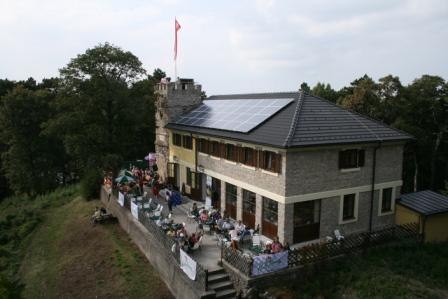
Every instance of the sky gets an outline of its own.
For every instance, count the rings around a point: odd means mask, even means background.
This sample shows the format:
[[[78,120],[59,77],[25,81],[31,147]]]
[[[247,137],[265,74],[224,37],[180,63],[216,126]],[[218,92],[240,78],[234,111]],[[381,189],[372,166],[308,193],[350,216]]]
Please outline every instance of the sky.
[[[180,23],[178,57],[178,77],[195,78],[208,95],[251,92],[296,91],[303,81],[313,86],[318,82],[330,83],[336,89],[349,85],[353,80],[367,74],[376,80],[389,74],[399,76],[403,84],[408,84],[424,74],[438,75],[448,80],[448,0],[317,0],[310,1],[288,0],[228,0],[224,1],[138,0],[119,1],[115,0],[0,0],[0,79],[22,80],[31,76],[38,80],[58,75],[58,71],[79,54],[102,43],[108,42],[134,54],[141,60],[145,69],[150,73],[156,68],[160,68],[174,78],[173,46],[174,42],[174,18]]]

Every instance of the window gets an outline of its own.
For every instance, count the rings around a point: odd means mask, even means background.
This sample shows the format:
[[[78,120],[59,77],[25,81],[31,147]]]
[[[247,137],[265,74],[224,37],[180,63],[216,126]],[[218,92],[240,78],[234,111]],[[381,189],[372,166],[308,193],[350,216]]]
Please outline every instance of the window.
[[[230,161],[236,161],[236,149],[234,145],[232,144],[226,144],[226,153],[225,158]]]
[[[278,203],[275,201],[271,199],[264,197],[263,198],[263,220],[271,223],[277,225],[278,219]]]
[[[220,143],[217,141],[212,141],[211,144],[210,154],[214,156],[219,157],[220,155]]]
[[[381,213],[387,213],[392,211],[392,198],[393,188],[386,188],[382,190],[381,207]]]
[[[249,166],[255,166],[255,154],[253,149],[251,148],[244,147],[242,150],[243,152],[241,163],[242,163]]]
[[[255,214],[256,208],[256,194],[253,192],[243,189],[243,210],[246,212],[253,214]]]
[[[263,151],[262,154],[261,164],[261,168],[272,172],[280,173],[281,171],[281,155],[270,151]]]
[[[192,137],[189,135],[183,135],[183,147],[188,149],[192,149]]]
[[[344,195],[343,199],[342,216],[342,221],[347,221],[356,219],[355,213],[356,199],[356,194],[346,194],[348,195]]]
[[[198,140],[198,151],[204,153],[209,153],[209,141],[207,139],[201,138],[199,139]]]
[[[172,134],[173,144],[173,145],[180,146],[182,146],[182,136],[180,134],[174,133]]]
[[[351,149],[350,150],[346,150],[342,151],[339,152],[339,168],[342,169],[356,168],[364,166],[365,154],[365,150]]]

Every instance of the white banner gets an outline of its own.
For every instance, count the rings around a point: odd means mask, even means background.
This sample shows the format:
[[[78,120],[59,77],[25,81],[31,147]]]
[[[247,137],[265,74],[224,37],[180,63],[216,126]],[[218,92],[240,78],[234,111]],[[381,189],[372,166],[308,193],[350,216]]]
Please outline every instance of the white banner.
[[[207,175],[206,178],[206,194],[205,205],[206,209],[210,209],[212,205],[212,177]]]
[[[134,217],[134,218],[138,219],[138,206],[133,200],[131,203],[131,213]]]
[[[185,252],[181,249],[180,250],[180,264],[181,268],[191,280],[195,280],[196,272],[196,262]]]
[[[120,193],[119,191],[118,202],[123,208],[124,204],[124,198],[125,200],[124,195],[121,191]]]

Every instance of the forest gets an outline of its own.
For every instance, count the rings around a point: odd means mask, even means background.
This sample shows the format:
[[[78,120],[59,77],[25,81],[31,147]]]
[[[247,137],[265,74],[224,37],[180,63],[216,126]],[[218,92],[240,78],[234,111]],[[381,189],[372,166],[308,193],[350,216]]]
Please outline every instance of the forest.
[[[13,194],[26,194],[32,196],[46,193],[63,184],[79,180],[87,184],[99,182],[102,170],[115,170],[128,160],[141,159],[154,149],[154,84],[166,75],[162,70],[156,69],[150,74],[143,68],[140,60],[132,53],[105,42],[73,58],[59,70],[59,76],[36,82],[32,77],[22,81],[0,79],[0,199]],[[448,188],[448,83],[440,76],[424,75],[403,86],[398,76],[388,75],[376,81],[366,74],[337,91],[327,83],[318,83],[312,88],[305,82],[300,85],[300,90],[326,99],[344,107],[382,122],[412,135],[415,139],[406,145],[403,172],[403,192],[430,189],[444,193]]]

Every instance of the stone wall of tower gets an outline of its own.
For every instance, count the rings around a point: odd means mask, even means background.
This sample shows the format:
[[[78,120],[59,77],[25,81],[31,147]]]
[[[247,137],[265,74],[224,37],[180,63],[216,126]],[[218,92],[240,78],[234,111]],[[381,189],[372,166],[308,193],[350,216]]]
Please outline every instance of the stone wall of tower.
[[[178,79],[176,82],[162,83],[156,84],[155,91],[156,96],[155,107],[155,119],[156,125],[155,146],[159,176],[161,182],[166,182],[168,175],[167,163],[169,162],[169,139],[170,137],[168,131],[165,127],[169,122],[174,121],[177,117],[198,106],[201,102],[201,86],[196,84],[191,80]]]

